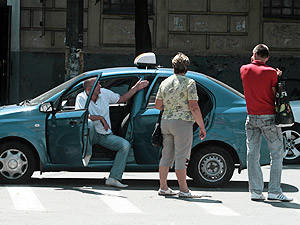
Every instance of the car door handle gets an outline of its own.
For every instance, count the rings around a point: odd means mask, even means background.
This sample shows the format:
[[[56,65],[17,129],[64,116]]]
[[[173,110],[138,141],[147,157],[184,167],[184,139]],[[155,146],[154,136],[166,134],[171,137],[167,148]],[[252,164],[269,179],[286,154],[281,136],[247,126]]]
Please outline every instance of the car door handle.
[[[70,119],[69,124],[73,126],[77,124],[77,120],[71,120]]]

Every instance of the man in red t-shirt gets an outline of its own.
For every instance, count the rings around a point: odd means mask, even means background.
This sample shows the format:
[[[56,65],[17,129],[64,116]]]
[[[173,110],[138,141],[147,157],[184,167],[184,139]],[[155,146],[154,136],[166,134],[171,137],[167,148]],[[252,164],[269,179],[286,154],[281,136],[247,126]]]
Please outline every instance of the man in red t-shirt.
[[[246,142],[247,148],[247,160],[249,183],[249,189],[251,193],[251,200],[257,201],[266,199],[262,193],[264,186],[263,177],[259,162],[260,160],[261,134],[263,134],[267,142],[270,151],[271,163],[270,178],[268,190],[268,200],[292,201],[293,199],[284,195],[280,186],[282,169],[283,155],[283,140],[281,128],[277,128],[275,125],[275,99],[277,76],[281,75],[281,71],[265,65],[269,58],[269,50],[267,46],[263,44],[258,44],[253,50],[253,54],[250,64],[244,65],[240,68],[241,77],[243,84],[248,115],[245,126],[247,138]]]

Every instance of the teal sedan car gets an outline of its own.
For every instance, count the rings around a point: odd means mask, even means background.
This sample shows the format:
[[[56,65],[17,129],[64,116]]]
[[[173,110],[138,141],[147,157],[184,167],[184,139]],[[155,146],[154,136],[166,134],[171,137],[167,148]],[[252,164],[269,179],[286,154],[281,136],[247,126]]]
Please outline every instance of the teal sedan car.
[[[151,135],[160,112],[154,106],[155,97],[161,82],[167,77],[173,74],[173,70],[154,66],[156,58],[151,58],[149,63],[141,57],[141,61],[137,61],[135,67],[102,69],[92,71],[81,74],[45,93],[31,100],[26,100],[18,104],[0,107],[0,183],[23,183],[29,180],[34,171],[48,172],[53,171],[110,171],[115,154],[100,145],[93,146],[93,153],[88,165],[84,166],[82,160],[86,155],[86,145],[89,133],[88,125],[88,107],[90,99],[86,103],[85,109],[75,110],[75,98],[83,89],[82,82],[87,79],[95,77],[100,81],[102,86],[122,95],[130,89],[140,78],[149,81],[148,87],[140,91],[125,104],[114,104],[110,106],[110,111],[113,133],[127,139],[132,145],[134,152],[134,160],[127,163],[126,171],[158,171],[158,165],[162,149],[151,145]],[[246,167],[246,140],[244,124],[247,115],[244,97],[241,93],[221,82],[203,74],[189,71],[186,76],[196,81],[200,107],[202,112],[208,137],[201,141],[198,135],[199,128],[195,123],[191,158],[188,168],[188,174],[199,186],[220,187],[229,182],[236,167],[240,171]],[[265,165],[270,163],[268,148],[262,148],[261,164]]]

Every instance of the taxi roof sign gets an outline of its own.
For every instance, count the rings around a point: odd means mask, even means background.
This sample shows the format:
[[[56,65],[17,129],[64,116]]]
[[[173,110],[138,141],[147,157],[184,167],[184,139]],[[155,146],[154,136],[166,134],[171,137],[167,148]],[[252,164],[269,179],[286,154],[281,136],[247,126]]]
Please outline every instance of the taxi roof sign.
[[[140,68],[141,67],[154,67],[156,64],[156,57],[154,53],[152,52],[146,52],[148,53],[143,53],[137,56],[134,61],[134,65]]]

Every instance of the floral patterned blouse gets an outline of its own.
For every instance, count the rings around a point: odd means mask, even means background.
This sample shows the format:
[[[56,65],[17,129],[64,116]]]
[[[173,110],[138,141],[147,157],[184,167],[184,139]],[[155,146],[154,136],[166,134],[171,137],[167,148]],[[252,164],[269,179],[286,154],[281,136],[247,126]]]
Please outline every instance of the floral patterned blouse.
[[[174,74],[166,79],[160,84],[156,99],[163,101],[164,109],[163,116],[162,114],[162,119],[179,119],[187,121],[194,121],[194,119],[188,105],[188,100],[198,100],[196,85],[195,81],[182,75]]]

